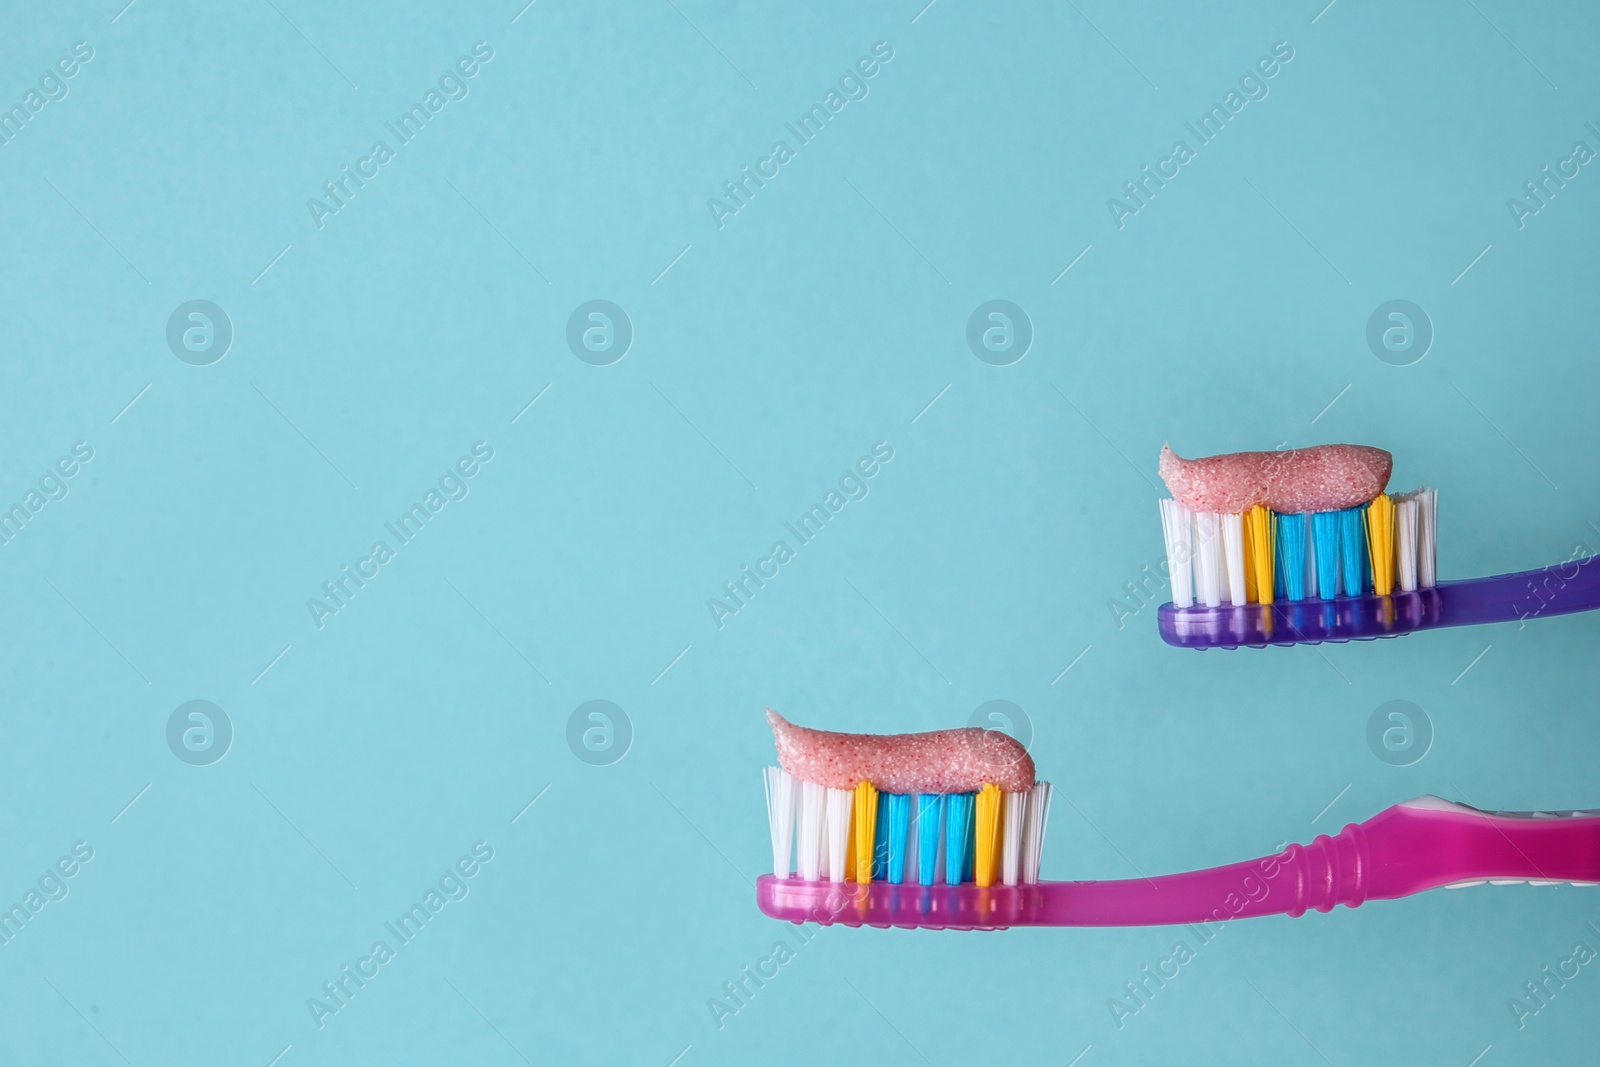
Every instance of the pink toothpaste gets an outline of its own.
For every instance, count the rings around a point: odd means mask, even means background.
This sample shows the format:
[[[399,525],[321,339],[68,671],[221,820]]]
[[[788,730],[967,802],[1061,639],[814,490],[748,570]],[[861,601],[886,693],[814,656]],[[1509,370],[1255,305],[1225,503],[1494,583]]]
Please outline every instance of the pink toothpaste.
[[[1296,450],[1234,453],[1190,460],[1181,458],[1164,445],[1159,460],[1159,474],[1177,501],[1194,512],[1241,514],[1260,504],[1282,514],[1335,511],[1369,503],[1386,488],[1392,469],[1392,454],[1370,446],[1331,444]]]
[[[864,735],[809,729],[792,724],[770,708],[766,717],[773,731],[779,763],[793,778],[837,789],[852,789],[861,781],[871,782],[881,793],[906,794],[972,793],[992,782],[1008,793],[1027,793],[1035,784],[1035,763],[1020,742],[1002,733],[975,727],[896,735]]]

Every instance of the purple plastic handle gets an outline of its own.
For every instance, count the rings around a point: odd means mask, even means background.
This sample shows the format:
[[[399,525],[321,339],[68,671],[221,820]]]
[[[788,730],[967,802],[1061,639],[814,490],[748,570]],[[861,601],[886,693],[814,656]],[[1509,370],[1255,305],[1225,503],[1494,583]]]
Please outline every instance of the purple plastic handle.
[[[1347,825],[1336,837],[1318,836],[1310,845],[1291,845],[1281,853],[1248,862],[1169,876],[1109,881],[1048,882],[1010,887],[1005,886],[826,883],[762,875],[757,882],[758,905],[767,916],[788,921],[861,926],[945,929],[998,929],[1014,926],[1120,926],[1204,923],[1273,914],[1300,915],[1309,910],[1328,911],[1339,903],[1353,908],[1370,899],[1392,899],[1447,885],[1493,880],[1600,883],[1600,813],[1579,811],[1564,816],[1491,814],[1429,796],[1387,809],[1363,823]]]
[[[1382,596],[1370,595],[1258,605],[1177,608],[1169,602],[1158,609],[1158,624],[1162,638],[1171,645],[1195,648],[1236,648],[1390,637],[1425,629],[1533,619],[1600,608],[1600,556],[1592,556],[1545,568],[1477,579],[1442,582],[1433,588]]]

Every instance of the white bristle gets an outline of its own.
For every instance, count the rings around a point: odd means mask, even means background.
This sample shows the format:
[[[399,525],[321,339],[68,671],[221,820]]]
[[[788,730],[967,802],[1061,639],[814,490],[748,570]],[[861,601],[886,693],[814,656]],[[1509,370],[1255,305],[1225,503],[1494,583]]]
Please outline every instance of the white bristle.
[[[831,789],[827,789],[827,824],[826,828],[828,857],[827,880],[838,883],[845,881],[848,869],[847,852],[854,795],[852,789]]]
[[[1194,512],[1195,582],[1195,598],[1207,607],[1220,607],[1222,582],[1221,565],[1222,549],[1218,514],[1210,512]]]
[[[1418,503],[1418,536],[1417,563],[1418,585],[1422,588],[1433,588],[1436,583],[1436,545],[1437,489],[1422,487],[1409,494]]]
[[[1396,574],[1399,589],[1407,592],[1417,590],[1418,569],[1417,565],[1418,533],[1418,503],[1410,494],[1396,500],[1395,511]]]
[[[1036,782],[1026,798],[1026,808],[1023,831],[1023,847],[1021,879],[1024,884],[1034,884],[1039,882],[1043,843],[1048,822],[1052,788],[1049,782]]]
[[[818,863],[818,881],[832,881],[831,853],[829,843],[829,813],[830,803],[828,797],[828,790],[824,786],[823,791],[820,846],[820,853]]]
[[[1191,536],[1192,528],[1191,512],[1172,498],[1159,500],[1167,556],[1168,570],[1173,605],[1180,608],[1190,607],[1193,603],[1191,576],[1192,542]]]
[[[798,828],[799,832],[796,852],[798,876],[803,880],[813,882],[821,880],[821,865],[825,849],[823,841],[827,789],[818,784],[801,780]]]
[[[780,767],[768,767],[763,769],[770,834],[773,852],[773,874],[779,878],[787,878],[791,870],[790,864],[795,822],[796,781]]]
[[[1002,883],[1007,886],[1015,886],[1019,882],[1027,805],[1029,794],[1006,792],[1004,796],[1003,818],[1001,843],[1002,853]]]
[[[1243,545],[1243,515],[1224,514],[1220,516],[1230,602],[1237,607],[1247,604],[1245,564]]]

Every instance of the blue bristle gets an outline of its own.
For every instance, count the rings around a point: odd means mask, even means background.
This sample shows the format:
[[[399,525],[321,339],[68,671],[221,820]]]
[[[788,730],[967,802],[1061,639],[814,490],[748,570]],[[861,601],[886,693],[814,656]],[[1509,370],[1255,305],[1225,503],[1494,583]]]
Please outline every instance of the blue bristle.
[[[877,813],[875,818],[872,881],[883,881],[887,873],[887,867],[889,832],[887,815],[889,794],[879,793],[877,800]]]
[[[947,795],[946,842],[946,882],[952,884],[970,880],[973,861],[974,807],[975,793],[963,793]]]
[[[918,843],[919,847],[918,866],[918,882],[922,885],[934,885],[941,874],[939,861],[945,798],[940,794],[917,794]]]
[[[1354,507],[1338,512],[1340,527],[1339,542],[1343,592],[1349,596],[1361,595],[1369,586],[1370,582],[1364,520],[1364,508]]]
[[[1311,517],[1317,589],[1319,598],[1327,600],[1333,599],[1338,588],[1340,561],[1339,541],[1340,511],[1316,512]]]
[[[1276,523],[1277,535],[1276,556],[1279,586],[1284,598],[1291,602],[1303,601],[1305,597],[1307,523],[1305,514],[1278,514]]]
[[[911,796],[907,794],[881,794],[879,820],[881,825],[886,826],[885,855],[885,879],[892,884],[904,883],[910,822]],[[878,877],[875,870],[874,877]]]

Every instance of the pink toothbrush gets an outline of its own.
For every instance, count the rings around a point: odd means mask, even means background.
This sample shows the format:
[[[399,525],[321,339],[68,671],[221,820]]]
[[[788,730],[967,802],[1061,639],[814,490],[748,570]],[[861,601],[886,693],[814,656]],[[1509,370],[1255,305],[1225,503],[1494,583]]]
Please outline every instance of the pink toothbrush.
[[[782,766],[766,771],[776,873],[757,879],[757,903],[766,915],[795,922],[937,929],[999,929],[1011,926],[1109,926],[1202,923],[1273,914],[1298,915],[1447,887],[1518,883],[1600,885],[1600,811],[1488,812],[1428,796],[1388,808],[1371,819],[1260,859],[1187,873],[1110,881],[1041,882],[1036,878],[1051,787],[1033,780],[1033,761],[1013,738],[976,728],[884,737],[803,730],[769,711]],[[790,877],[789,843],[795,844],[798,877]]]

